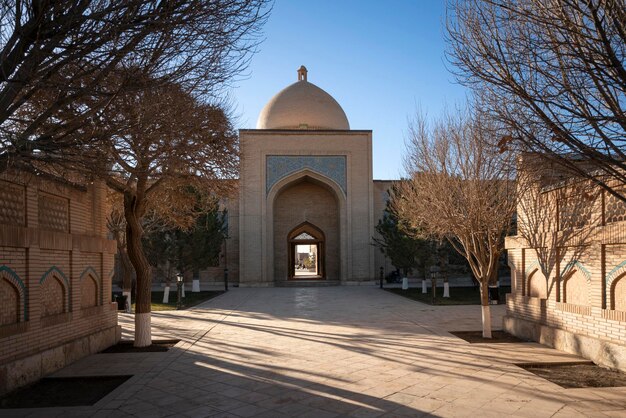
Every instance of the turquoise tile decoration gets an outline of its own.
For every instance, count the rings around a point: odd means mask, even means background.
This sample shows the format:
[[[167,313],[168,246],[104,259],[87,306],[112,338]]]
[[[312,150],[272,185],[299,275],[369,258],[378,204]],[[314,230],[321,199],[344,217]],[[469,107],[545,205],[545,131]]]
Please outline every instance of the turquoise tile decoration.
[[[266,193],[268,193],[273,186],[282,179],[290,175],[303,169],[308,169],[331,179],[337,183],[341,188],[345,195],[347,195],[347,187],[346,156],[282,156],[274,155],[266,157]]]

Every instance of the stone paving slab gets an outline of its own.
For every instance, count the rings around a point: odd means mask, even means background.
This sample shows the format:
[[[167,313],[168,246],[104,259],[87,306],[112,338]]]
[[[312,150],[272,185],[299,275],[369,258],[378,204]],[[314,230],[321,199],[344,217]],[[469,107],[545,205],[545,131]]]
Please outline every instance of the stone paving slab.
[[[189,310],[153,313],[154,337],[180,338],[181,342],[166,353],[99,354],[88,357],[56,373],[60,376],[96,374],[135,374],[132,378],[92,407],[0,410],[0,416],[193,417],[405,417],[434,416],[529,417],[626,416],[626,388],[564,389],[518,367],[513,363],[544,362],[567,362],[581,358],[533,343],[495,344],[469,344],[447,332],[480,329],[480,306],[431,307],[372,287],[334,287],[330,288],[236,289]],[[122,314],[120,320],[126,337],[132,335],[132,315]],[[500,324],[505,306],[493,306],[493,324]]]

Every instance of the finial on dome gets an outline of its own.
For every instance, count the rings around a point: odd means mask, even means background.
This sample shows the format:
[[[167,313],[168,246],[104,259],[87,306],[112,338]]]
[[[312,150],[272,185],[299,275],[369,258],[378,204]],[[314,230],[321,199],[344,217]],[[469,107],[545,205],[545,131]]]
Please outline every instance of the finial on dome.
[[[297,70],[298,76],[298,81],[307,81],[307,73],[308,71],[304,65],[300,65],[302,66]]]

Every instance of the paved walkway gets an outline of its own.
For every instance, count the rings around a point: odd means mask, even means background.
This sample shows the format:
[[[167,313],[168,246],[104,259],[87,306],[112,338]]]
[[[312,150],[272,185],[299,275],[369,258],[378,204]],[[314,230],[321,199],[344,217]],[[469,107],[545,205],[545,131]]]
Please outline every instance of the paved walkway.
[[[466,416],[493,417],[510,416],[529,417],[626,416],[626,388],[592,389],[563,389],[515,366],[514,362],[569,361],[578,358],[533,343],[515,344],[469,344],[449,334],[450,330],[477,330],[481,324],[479,306],[430,307],[375,288],[353,287],[313,288],[235,289],[194,309],[187,311],[154,313],[153,318],[154,335],[181,338],[182,342],[166,353],[124,354],[100,354],[88,357],[58,372],[58,376],[105,374],[135,374],[132,378],[92,407],[56,408],[33,410],[0,410],[0,415],[72,416],[121,417],[129,416],[152,417],[168,416],[211,417],[289,417]],[[120,315],[126,334],[132,326],[132,315]],[[500,324],[503,306],[493,308],[494,324]]]

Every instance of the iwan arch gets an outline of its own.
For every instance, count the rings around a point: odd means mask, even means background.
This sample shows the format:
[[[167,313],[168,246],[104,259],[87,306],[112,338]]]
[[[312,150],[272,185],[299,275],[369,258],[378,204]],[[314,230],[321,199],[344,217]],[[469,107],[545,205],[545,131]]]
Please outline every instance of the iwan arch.
[[[327,93],[307,80],[307,70],[302,66],[298,71],[298,80],[275,95],[262,110],[255,129],[240,129],[241,161],[238,202],[229,201],[229,241],[227,245],[228,266],[241,286],[277,286],[302,283],[359,284],[376,278],[380,266],[386,265],[387,272],[391,268],[377,249],[371,245],[375,222],[381,217],[389,182],[372,180],[372,130],[352,130],[341,106]]]

